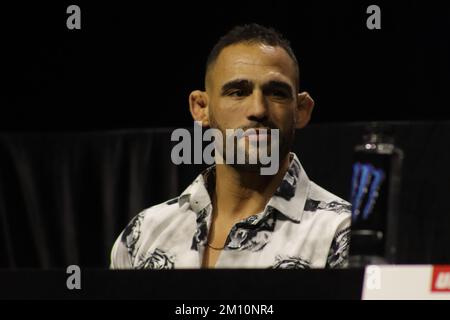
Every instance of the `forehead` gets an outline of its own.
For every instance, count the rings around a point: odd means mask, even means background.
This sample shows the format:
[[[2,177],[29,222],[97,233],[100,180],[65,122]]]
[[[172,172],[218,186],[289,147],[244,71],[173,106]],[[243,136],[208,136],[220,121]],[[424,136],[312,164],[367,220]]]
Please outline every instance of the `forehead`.
[[[285,50],[281,47],[262,44],[249,44],[241,43],[226,47],[222,50],[213,66],[210,75],[215,87],[222,85],[224,83],[234,79],[246,79],[255,82],[264,82],[272,80],[278,80],[287,82],[294,87],[297,76],[295,63]]]

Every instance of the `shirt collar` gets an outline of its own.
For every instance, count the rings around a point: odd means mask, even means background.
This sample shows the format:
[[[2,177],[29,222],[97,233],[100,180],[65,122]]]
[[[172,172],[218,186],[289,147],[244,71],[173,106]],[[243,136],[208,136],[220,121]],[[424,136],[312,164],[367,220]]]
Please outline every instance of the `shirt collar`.
[[[296,222],[300,222],[302,217],[307,196],[309,192],[310,185],[308,177],[295,153],[290,152],[290,156],[291,160],[290,165],[282,181],[265,208],[270,207],[274,208],[282,214]]]
[[[296,222],[300,222],[303,213],[307,195],[309,192],[309,179],[295,153],[290,152],[290,156],[291,160],[290,165],[282,181],[272,197],[267,204],[264,211],[265,215],[273,208],[288,218]],[[204,209],[211,204],[211,199],[208,190],[215,182],[215,166],[211,166],[197,176],[193,183],[181,194],[178,200],[180,208],[188,209],[189,208],[198,214]]]

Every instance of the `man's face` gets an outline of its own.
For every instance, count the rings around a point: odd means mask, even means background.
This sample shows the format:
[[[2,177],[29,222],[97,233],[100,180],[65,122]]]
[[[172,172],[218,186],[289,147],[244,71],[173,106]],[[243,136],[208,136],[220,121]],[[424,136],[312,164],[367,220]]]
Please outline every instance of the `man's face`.
[[[295,131],[295,115],[297,111],[297,70],[294,63],[285,50],[280,47],[275,47],[262,44],[243,44],[230,45],[223,49],[215,62],[211,67],[207,76],[206,89],[209,99],[209,106],[208,111],[210,126],[221,130],[225,138],[225,129],[279,129],[279,151],[280,159],[284,158],[291,148]],[[262,135],[244,137],[246,160],[250,152],[256,152],[260,142],[267,139],[267,147],[270,151],[270,144],[275,142]]]

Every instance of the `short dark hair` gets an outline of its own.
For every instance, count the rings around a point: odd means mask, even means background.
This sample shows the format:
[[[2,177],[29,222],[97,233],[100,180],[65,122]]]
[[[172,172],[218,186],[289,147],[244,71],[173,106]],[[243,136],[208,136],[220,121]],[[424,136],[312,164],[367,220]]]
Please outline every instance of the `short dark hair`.
[[[289,41],[279,32],[272,28],[265,27],[255,23],[237,26],[236,26],[223,36],[220,39],[215,45],[208,56],[206,64],[206,74],[209,68],[217,59],[223,49],[229,46],[240,43],[247,43],[249,44],[260,43],[271,46],[278,46],[284,49],[294,62],[297,74],[297,85],[298,87],[299,68],[297,59],[292,49]]]

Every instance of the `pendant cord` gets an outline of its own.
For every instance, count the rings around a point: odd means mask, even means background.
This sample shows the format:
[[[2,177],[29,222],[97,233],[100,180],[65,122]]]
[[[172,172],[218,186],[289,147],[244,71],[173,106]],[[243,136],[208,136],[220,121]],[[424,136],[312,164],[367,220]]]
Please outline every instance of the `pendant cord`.
[[[209,238],[208,240],[207,238],[206,245],[206,246],[214,250],[215,250],[219,251],[224,249],[225,248],[225,244],[223,247],[215,247],[209,244]],[[217,199],[216,192],[213,192],[212,199],[213,203],[217,204]],[[208,234],[208,238],[212,237],[211,236],[211,232],[213,228],[212,229],[213,222],[211,224],[211,230],[209,236]],[[214,217],[212,217],[212,219],[214,222]],[[214,214],[214,209],[213,212]],[[215,174],[215,171],[214,172]]]
[[[205,244],[210,248],[214,250],[222,250],[226,247],[225,246],[221,247],[222,248],[214,247],[208,243]]]

